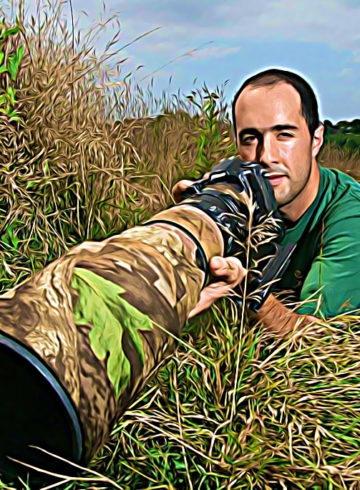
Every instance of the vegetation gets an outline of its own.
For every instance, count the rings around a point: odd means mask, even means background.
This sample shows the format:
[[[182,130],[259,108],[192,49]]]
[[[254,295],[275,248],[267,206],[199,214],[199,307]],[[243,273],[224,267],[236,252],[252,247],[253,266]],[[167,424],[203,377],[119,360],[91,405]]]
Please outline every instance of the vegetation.
[[[61,3],[51,7],[44,5],[44,20],[20,19],[11,23],[5,13],[0,36],[0,202],[1,292],[11,288],[76,244],[86,240],[101,239],[135,225],[171,203],[171,186],[182,177],[196,178],[220,159],[236,153],[221,88],[213,92],[205,86],[186,97],[181,96],[156,98],[122,79],[121,50],[110,52],[117,42],[118,34],[102,55],[94,55],[90,34],[81,37],[69,30],[61,19]],[[114,428],[111,439],[91,464],[91,468],[125,489],[226,489],[258,489],[287,488],[311,489],[359,488],[360,434],[359,359],[360,325],[358,316],[342,316],[281,341],[237,313],[230,300],[224,300],[210,311],[188,323],[175,355],[163,365],[152,382]],[[325,165],[338,167],[355,175],[360,167],[357,140],[342,130],[335,134],[330,131],[320,158]],[[112,483],[87,472],[88,482],[65,481],[58,488],[109,488]],[[15,489],[26,485],[14,482]],[[155,110],[160,116],[150,117]]]

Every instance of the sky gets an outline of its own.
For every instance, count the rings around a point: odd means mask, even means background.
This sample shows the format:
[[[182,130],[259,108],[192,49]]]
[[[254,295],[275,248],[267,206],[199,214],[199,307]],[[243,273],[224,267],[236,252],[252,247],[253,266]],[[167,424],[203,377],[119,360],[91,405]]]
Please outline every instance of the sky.
[[[306,78],[314,88],[319,100],[320,118],[335,121],[360,117],[360,0],[105,0],[105,12],[102,0],[72,0],[73,12],[79,28],[84,29],[98,21],[107,19],[115,13],[120,22],[121,32],[118,43],[112,48],[121,47],[152,29],[158,29],[124,48],[118,56],[118,60],[128,58],[123,64],[123,75],[132,72],[136,82],[146,85],[153,78],[153,89],[159,93],[164,89],[172,93],[179,91],[186,94],[205,83],[211,90],[226,82],[225,91],[226,100],[230,102],[237,88],[250,75],[270,67],[277,67],[292,70]],[[100,51],[115,32],[110,23],[96,42]],[[64,0],[64,17],[70,22],[69,0]],[[24,0],[26,8],[33,11],[36,7],[36,0]]]

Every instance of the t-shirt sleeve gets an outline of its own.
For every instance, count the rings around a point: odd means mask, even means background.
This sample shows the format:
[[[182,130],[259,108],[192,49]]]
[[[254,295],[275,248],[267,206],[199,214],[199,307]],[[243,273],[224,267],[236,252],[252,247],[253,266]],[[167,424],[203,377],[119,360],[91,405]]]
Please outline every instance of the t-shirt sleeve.
[[[299,299],[306,302],[296,309],[296,313],[307,314],[328,318],[360,308],[360,201],[352,201],[352,209],[343,207],[342,212],[337,214],[332,220],[324,221],[320,239],[320,250],[312,265],[303,285]]]

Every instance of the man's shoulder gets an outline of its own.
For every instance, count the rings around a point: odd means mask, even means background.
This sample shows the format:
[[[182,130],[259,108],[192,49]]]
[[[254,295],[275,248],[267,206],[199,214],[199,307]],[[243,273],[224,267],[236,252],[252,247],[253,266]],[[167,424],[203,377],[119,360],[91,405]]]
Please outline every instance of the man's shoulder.
[[[322,188],[320,190],[324,207],[323,211],[326,218],[330,219],[331,218],[344,219],[351,216],[356,216],[360,217],[360,184],[353,178],[337,169],[327,168],[321,167],[321,184]]]
[[[355,180],[354,178],[340,170],[335,168],[328,168],[320,166],[321,181],[323,186],[327,187],[334,195],[343,195],[344,191],[348,191],[352,194],[353,198],[358,199],[360,196],[360,183]]]

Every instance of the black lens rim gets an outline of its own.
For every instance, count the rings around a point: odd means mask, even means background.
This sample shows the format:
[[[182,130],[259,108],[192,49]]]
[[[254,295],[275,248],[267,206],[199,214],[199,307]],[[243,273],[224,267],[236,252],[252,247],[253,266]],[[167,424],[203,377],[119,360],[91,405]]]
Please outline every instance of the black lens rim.
[[[41,359],[38,355],[34,353],[28,348],[12,337],[0,331],[0,344],[6,347],[14,352],[24,359],[45,379],[57,396],[68,417],[73,437],[73,457],[78,463],[82,461],[83,453],[83,446],[84,440],[82,427],[76,409],[70,396],[53,373]]]

